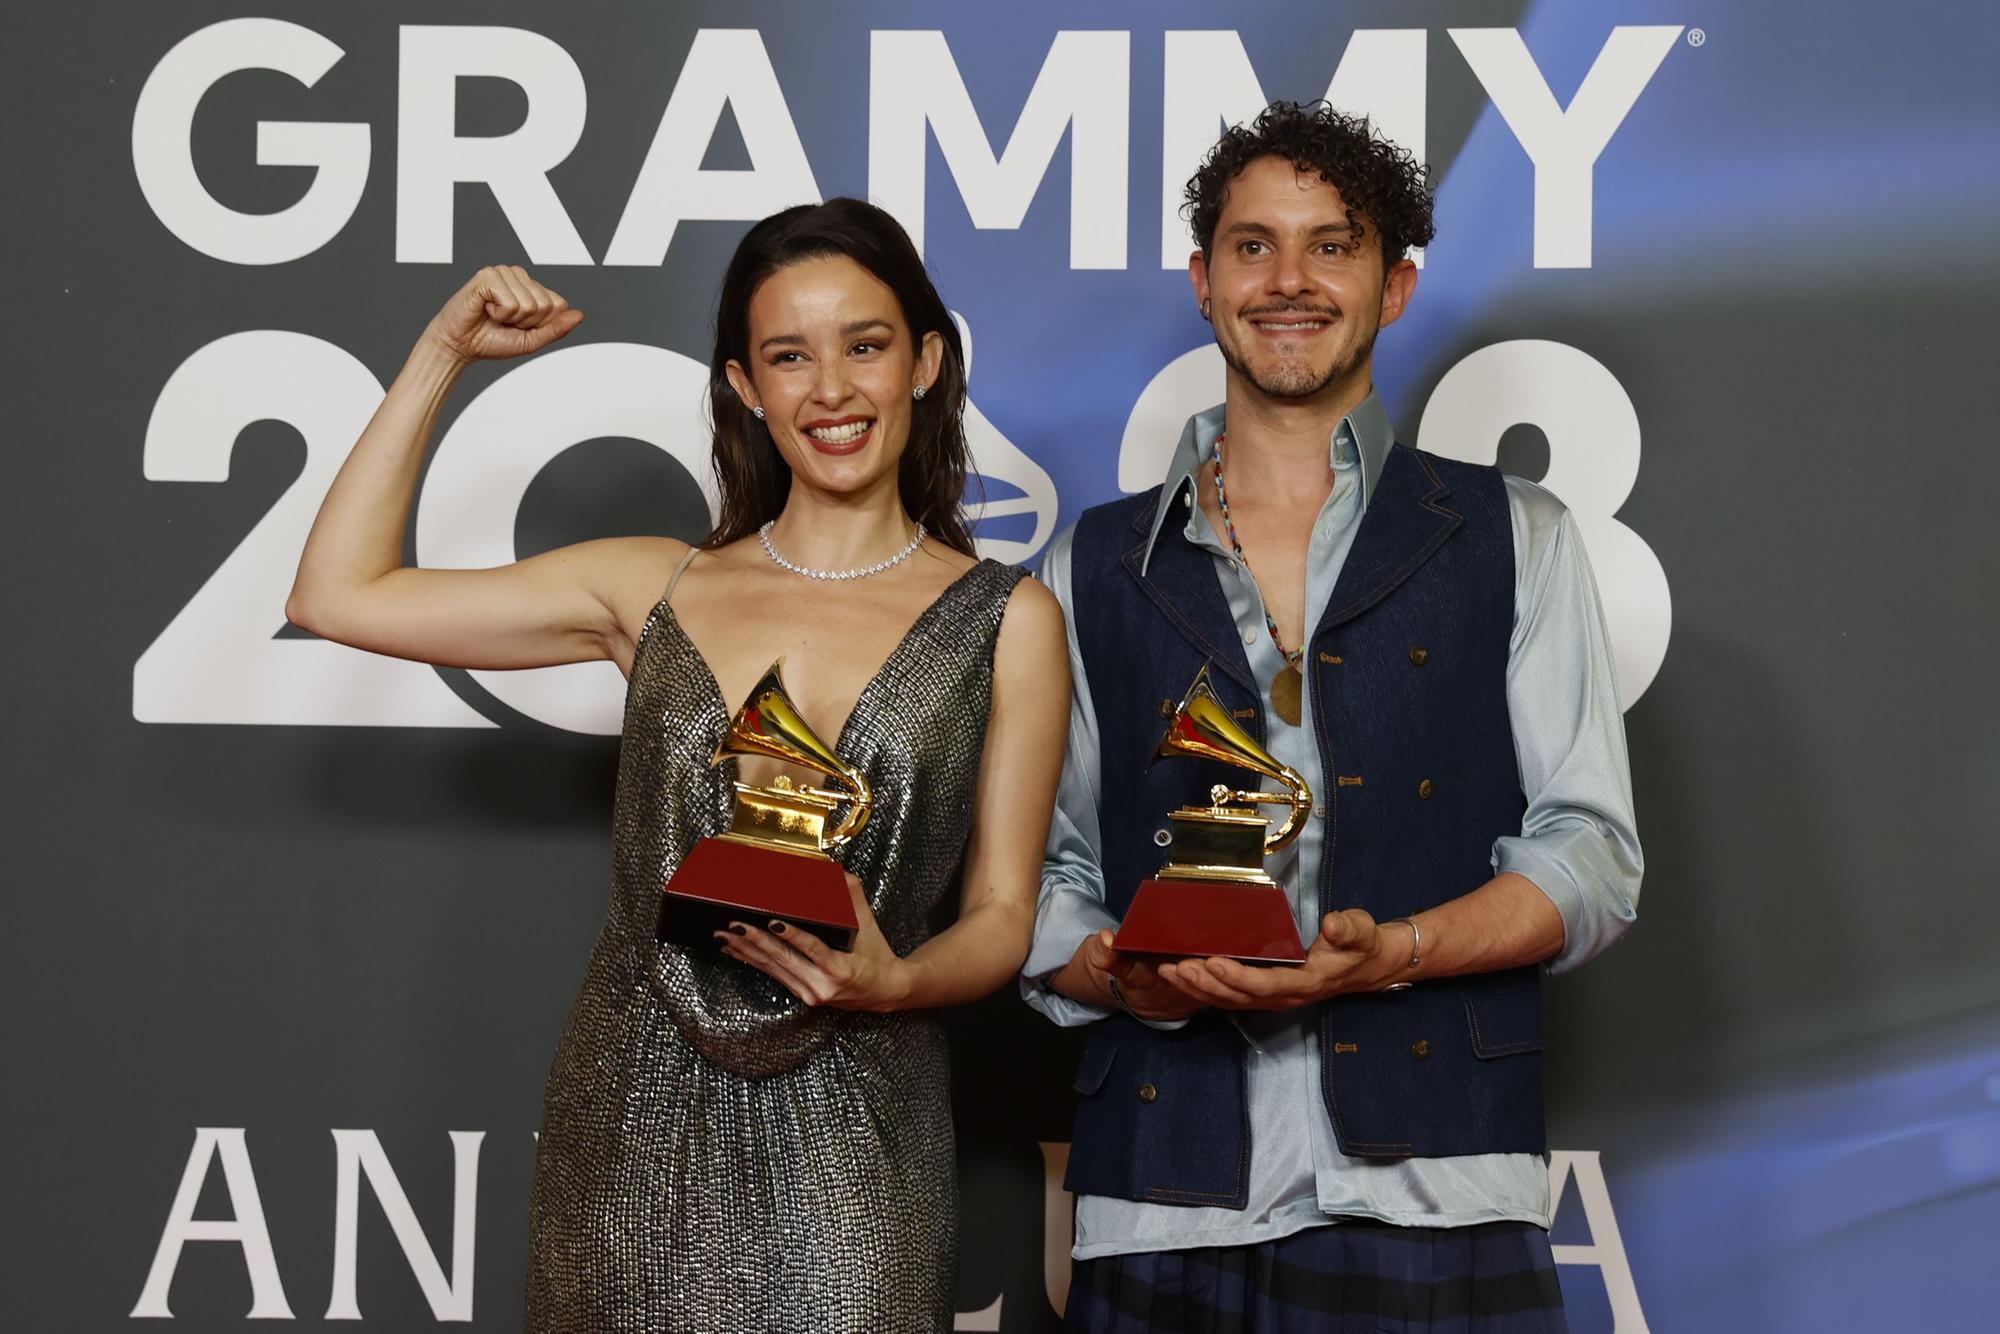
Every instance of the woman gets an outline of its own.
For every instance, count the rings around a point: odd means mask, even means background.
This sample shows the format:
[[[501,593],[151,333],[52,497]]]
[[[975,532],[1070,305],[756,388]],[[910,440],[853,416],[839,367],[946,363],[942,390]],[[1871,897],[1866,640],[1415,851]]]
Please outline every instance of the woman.
[[[1054,599],[1015,568],[975,559],[963,516],[965,383],[958,334],[908,238],[883,211],[839,198],[768,217],[748,232],[725,273],[709,384],[722,518],[697,548],[661,537],[597,540],[485,571],[401,569],[403,529],[426,441],[450,386],[471,361],[527,355],[570,333],[583,317],[517,267],[482,270],[435,317],[330,490],[305,550],[287,615],[322,636],[379,652],[464,668],[516,668],[606,658],[629,678],[615,817],[613,899],[548,1078],[532,1208],[527,1325],[537,1331],[947,1329],[956,1258],[955,1176],[943,1034],[928,1010],[977,998],[1005,982],[1024,958],[1068,715],[1065,635]],[[693,842],[726,827],[739,763],[708,763],[731,713],[778,656],[803,717],[873,784],[874,815],[842,854],[861,927],[848,954],[780,922],[733,922],[712,954],[655,943],[661,889]],[[931,936],[932,908],[955,878],[962,886],[955,924]],[[745,781],[768,781],[775,764],[741,761]]]

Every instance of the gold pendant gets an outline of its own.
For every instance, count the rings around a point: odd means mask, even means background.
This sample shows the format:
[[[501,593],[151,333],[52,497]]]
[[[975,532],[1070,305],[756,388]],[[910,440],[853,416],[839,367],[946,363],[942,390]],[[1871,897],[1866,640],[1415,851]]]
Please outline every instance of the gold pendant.
[[[1302,716],[1302,672],[1298,663],[1288,663],[1275,677],[1270,688],[1270,700],[1275,713],[1288,725],[1299,726]]]

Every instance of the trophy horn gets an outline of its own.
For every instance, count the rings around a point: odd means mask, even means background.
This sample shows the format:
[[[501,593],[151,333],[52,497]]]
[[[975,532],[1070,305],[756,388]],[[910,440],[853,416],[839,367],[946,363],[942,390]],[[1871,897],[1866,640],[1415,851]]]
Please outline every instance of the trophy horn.
[[[1251,771],[1284,785],[1286,793],[1233,792],[1219,784],[1210,796],[1217,805],[1228,799],[1247,802],[1288,803],[1291,808],[1284,822],[1265,838],[1265,852],[1275,852],[1290,843],[1300,833],[1313,801],[1309,786],[1297,771],[1275,759],[1236,722],[1217,695],[1209,678],[1209,664],[1205,663],[1177,707],[1153,758],[1185,756],[1214,760]]]
[[[826,849],[837,848],[853,837],[867,823],[872,807],[872,789],[861,772],[843,761],[803,718],[781,680],[782,656],[766,670],[730,723],[711,760],[711,765],[736,755],[761,755],[825,775],[845,790],[798,789],[832,803],[848,803],[848,811],[824,839]]]

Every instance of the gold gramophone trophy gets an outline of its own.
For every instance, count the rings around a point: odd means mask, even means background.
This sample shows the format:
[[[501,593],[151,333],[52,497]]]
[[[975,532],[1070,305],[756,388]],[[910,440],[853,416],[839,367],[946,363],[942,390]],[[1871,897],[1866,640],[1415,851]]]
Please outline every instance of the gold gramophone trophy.
[[[1301,963],[1305,957],[1287,896],[1262,869],[1265,856],[1286,846],[1298,835],[1313,803],[1312,793],[1300,773],[1274,759],[1236,723],[1213,690],[1206,663],[1178,706],[1153,759],[1187,756],[1221,761],[1282,783],[1286,792],[1240,791],[1219,783],[1210,790],[1210,805],[1184,807],[1172,813],[1171,861],[1139,888],[1112,943],[1121,952],[1176,956],[1228,956],[1250,964]],[[1253,808],[1257,804],[1287,804],[1291,809],[1278,829],[1271,831],[1269,818]]]
[[[711,759],[711,766],[735,756],[762,755],[827,776],[837,790],[797,785],[781,774],[766,787],[737,781],[730,830],[696,843],[667,883],[658,926],[658,937],[693,947],[708,945],[712,933],[737,920],[762,927],[773,918],[807,929],[838,950],[849,949],[858,925],[843,868],[827,854],[848,842],[866,824],[872,805],[871,787],[860,772],[843,761],[805,722],[782,684],[779,659],[753,687]],[[830,830],[827,821],[844,803],[847,811]]]

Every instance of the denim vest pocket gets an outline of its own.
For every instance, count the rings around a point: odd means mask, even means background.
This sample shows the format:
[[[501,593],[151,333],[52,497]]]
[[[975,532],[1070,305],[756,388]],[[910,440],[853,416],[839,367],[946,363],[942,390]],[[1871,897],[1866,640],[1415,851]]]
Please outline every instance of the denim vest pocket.
[[[1074,1086],[1079,1093],[1074,1136],[1064,1185],[1072,1192],[1175,1205],[1241,1209],[1246,1206],[1250,1144],[1243,1090],[1242,1038],[1217,1016],[1174,1030],[1154,1030],[1120,1014],[1101,1021],[1089,1038]]]
[[[1108,1075],[1117,1053],[1118,1045],[1117,1035],[1101,1023],[1091,1033],[1080,1061],[1073,1083],[1074,1091],[1085,1096],[1098,1093]]]
[[[1479,1059],[1488,1060],[1540,1051],[1548,1045],[1543,1029],[1540,998],[1537,991],[1510,990],[1463,996],[1463,1003],[1474,1053]]]

